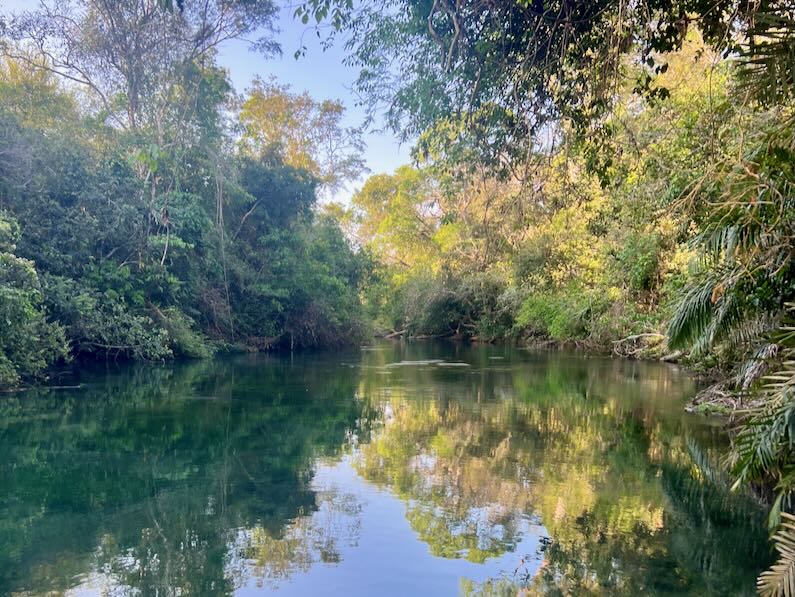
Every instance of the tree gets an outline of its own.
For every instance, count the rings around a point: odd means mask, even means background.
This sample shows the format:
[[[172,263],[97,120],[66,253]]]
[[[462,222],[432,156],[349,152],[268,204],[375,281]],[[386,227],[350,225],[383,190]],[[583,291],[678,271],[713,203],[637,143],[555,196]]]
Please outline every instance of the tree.
[[[266,32],[249,43],[254,48],[268,54],[278,51],[278,47],[269,37],[276,8],[270,0],[242,0],[201,2],[188,0],[179,3],[179,11],[161,2],[130,0],[111,2],[103,0],[62,0],[42,2],[39,10],[23,13],[6,25],[12,42],[3,46],[4,54],[36,68],[50,71],[86,89],[99,104],[105,117],[118,126],[133,130],[148,127],[157,129],[161,136],[166,114],[171,111],[183,112],[191,104],[183,102],[177,109],[175,93],[193,65],[204,66],[221,44],[229,40],[246,38],[250,33]]]
[[[240,119],[243,128],[242,145],[247,153],[262,156],[273,153],[279,155],[285,164],[305,170],[317,179],[322,187],[329,191],[338,189],[348,182],[355,180],[366,169],[362,158],[363,146],[360,130],[342,125],[345,110],[341,102],[328,100],[317,102],[308,93],[294,94],[288,86],[256,79],[241,108]]]
[[[629,62],[642,66],[632,74],[638,92],[652,98],[665,99],[669,90],[653,84],[657,75],[666,72],[665,54],[681,47],[689,31],[697,28],[714,50],[737,57],[757,97],[780,98],[791,94],[794,66],[789,58],[795,35],[790,4],[776,0],[754,3],[737,0],[645,0],[630,4],[616,0],[590,2],[506,0],[400,0],[354,4],[349,0],[306,0],[295,12],[306,24],[310,19],[333,24],[327,42],[344,37],[350,62],[361,69],[356,88],[373,113],[384,110],[388,124],[406,140],[413,140],[433,129],[444,129],[446,150],[453,157],[474,157],[499,172],[512,165],[521,166],[540,150],[548,150],[561,140],[559,123],[570,122],[576,132],[592,138],[600,132],[603,117],[609,112]],[[469,147],[469,151],[455,151],[455,145]],[[455,161],[458,166],[467,168],[467,161]]]
[[[380,174],[370,177],[355,195],[352,202],[358,216],[358,234],[361,241],[370,245],[386,264],[408,267],[435,267],[438,252],[432,240],[439,225],[439,211],[438,196],[434,192],[433,181],[427,174],[419,170],[404,165],[391,175]]]

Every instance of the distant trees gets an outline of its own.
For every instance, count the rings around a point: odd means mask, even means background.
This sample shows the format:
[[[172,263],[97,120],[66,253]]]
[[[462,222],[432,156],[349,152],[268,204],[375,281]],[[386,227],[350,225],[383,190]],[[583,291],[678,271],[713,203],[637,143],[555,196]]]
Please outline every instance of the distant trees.
[[[287,165],[305,170],[317,179],[320,185],[329,190],[336,190],[346,183],[354,180],[364,171],[363,146],[360,130],[343,125],[344,108],[341,102],[329,100],[318,102],[305,92],[300,94],[292,92],[288,86],[280,85],[274,81],[266,82],[258,78],[249,90],[240,110],[240,119],[243,129],[241,144],[245,151],[256,156],[265,156],[272,154],[280,157]]]

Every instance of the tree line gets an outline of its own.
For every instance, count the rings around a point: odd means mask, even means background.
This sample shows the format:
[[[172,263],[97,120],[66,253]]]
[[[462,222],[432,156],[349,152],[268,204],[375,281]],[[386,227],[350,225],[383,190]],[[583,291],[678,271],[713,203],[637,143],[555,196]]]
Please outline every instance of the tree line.
[[[369,266],[365,253],[354,253],[336,222],[317,207],[317,196],[358,176],[362,169],[360,131],[343,126],[344,107],[337,101],[319,101],[272,81],[258,80],[240,97],[216,60],[219,43],[252,36],[254,49],[269,54],[276,50],[271,33],[276,7],[270,2],[157,3],[142,0],[116,3],[92,1],[45,3],[36,11],[4,16],[0,81],[0,307],[4,324],[0,340],[0,386],[10,386],[36,378],[53,362],[82,357],[160,360],[174,356],[202,357],[217,349],[326,346],[357,341],[367,330],[357,291]]]

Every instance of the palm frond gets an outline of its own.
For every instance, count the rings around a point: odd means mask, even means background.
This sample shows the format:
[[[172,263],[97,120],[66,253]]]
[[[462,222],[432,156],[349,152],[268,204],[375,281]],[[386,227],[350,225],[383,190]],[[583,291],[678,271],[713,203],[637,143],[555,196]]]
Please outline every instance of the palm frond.
[[[734,346],[755,346],[753,359],[768,359],[775,355],[772,354],[764,355],[765,347],[775,343],[766,342],[772,332],[777,329],[777,319],[770,314],[765,312],[757,313],[752,312],[727,330],[723,338]]]
[[[795,94],[795,20],[787,10],[770,10],[756,12],[754,19],[754,26],[747,31],[749,42],[741,49],[739,79],[742,87],[752,93],[754,97],[763,104],[770,105],[783,103]]]
[[[767,597],[795,597],[795,516],[788,513],[781,513],[782,521],[778,531],[773,537],[773,541],[779,556],[776,562],[759,576],[757,584],[760,595]]]
[[[743,362],[738,369],[734,377],[734,386],[741,391],[746,391],[763,376],[766,372],[771,360],[777,356],[779,349],[778,344],[768,342],[763,344],[757,348],[751,358]],[[743,341],[749,341],[754,337],[760,337],[765,331],[764,326],[760,324],[758,328],[754,328],[743,337]],[[751,322],[750,325],[757,325],[756,322]]]
[[[725,468],[721,466],[720,462],[709,454],[689,435],[686,439],[687,447],[693,463],[700,472],[703,477],[711,482],[715,487],[728,490],[729,484]]]
[[[688,289],[676,305],[667,330],[670,348],[683,348],[699,339],[707,330],[713,316],[712,299],[716,284],[715,280],[711,277],[707,277],[699,284],[695,285]]]
[[[780,359],[762,379],[762,385],[752,393],[759,404],[751,412],[735,439],[733,448],[736,458],[735,473],[737,480],[735,484],[764,480],[772,480],[776,482],[779,499],[789,497],[793,490],[793,483],[781,483],[785,478],[789,478],[787,471],[795,444],[795,344],[795,334],[790,327],[782,326],[776,340],[777,349],[768,348],[763,352],[769,356],[779,351]]]

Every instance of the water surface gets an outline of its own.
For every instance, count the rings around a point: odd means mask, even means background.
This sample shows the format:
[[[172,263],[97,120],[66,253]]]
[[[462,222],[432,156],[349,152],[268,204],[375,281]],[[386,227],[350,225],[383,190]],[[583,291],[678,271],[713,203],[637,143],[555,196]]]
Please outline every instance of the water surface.
[[[749,499],[730,493],[716,463],[726,440],[718,426],[681,409],[694,387],[687,375],[671,366],[488,346],[384,343],[358,351],[287,356],[248,356],[169,366],[83,369],[73,382],[80,387],[35,390],[0,396],[0,594],[23,595],[371,595],[752,595],[755,576],[770,560],[762,512]]]

